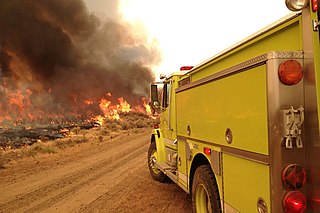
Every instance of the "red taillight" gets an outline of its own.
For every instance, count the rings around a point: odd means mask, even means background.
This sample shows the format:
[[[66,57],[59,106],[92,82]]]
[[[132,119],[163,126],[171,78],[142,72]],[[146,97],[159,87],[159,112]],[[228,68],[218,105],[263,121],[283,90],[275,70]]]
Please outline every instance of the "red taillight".
[[[312,8],[313,12],[319,11],[318,10],[318,0],[312,0]]]
[[[159,128],[159,124],[157,123],[155,124],[154,125],[154,129],[158,129]]]
[[[296,84],[301,80],[303,76],[302,67],[300,63],[298,61],[294,60],[288,60],[283,62],[282,62],[279,67],[278,72],[279,78],[282,83],[286,85],[292,85]]]
[[[307,176],[306,173],[305,169],[303,167],[296,164],[289,164],[291,165],[286,166],[283,171],[282,174],[282,181],[284,185],[288,188],[293,189],[298,189],[305,185]]]
[[[304,213],[306,209],[306,198],[304,194],[299,191],[290,191],[284,196],[283,203],[283,208],[285,213]]]
[[[204,149],[204,153],[207,155],[211,155],[211,149],[206,147]]]
[[[194,67],[192,66],[182,66],[180,69],[180,71],[190,70]]]

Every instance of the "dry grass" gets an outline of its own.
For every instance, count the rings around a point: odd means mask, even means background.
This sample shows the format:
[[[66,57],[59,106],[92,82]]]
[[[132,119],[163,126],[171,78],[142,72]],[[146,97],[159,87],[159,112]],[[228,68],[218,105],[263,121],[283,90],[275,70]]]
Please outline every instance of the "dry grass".
[[[100,143],[108,141],[118,137],[124,134],[136,134],[143,131],[144,128],[150,128],[153,124],[154,120],[142,113],[126,113],[121,115],[121,120],[106,120],[102,126],[86,130],[76,127],[70,130],[68,135],[64,138],[53,140],[48,140],[48,138],[39,138],[38,142],[33,144],[30,146],[26,146],[19,149],[7,150],[0,150],[0,169],[4,169],[10,161],[16,161],[23,158],[28,157],[34,157],[40,154],[53,154],[58,152],[61,150],[88,142],[93,143]]]

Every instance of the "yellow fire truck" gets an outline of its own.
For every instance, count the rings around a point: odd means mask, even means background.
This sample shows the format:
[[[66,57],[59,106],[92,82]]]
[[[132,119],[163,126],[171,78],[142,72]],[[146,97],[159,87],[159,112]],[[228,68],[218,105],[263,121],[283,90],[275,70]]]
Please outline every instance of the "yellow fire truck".
[[[284,212],[288,213],[303,212],[320,212],[320,131],[319,127],[320,113],[320,58],[319,45],[320,29],[318,0],[286,0],[287,7],[295,12],[198,65],[194,67],[182,67],[181,71],[173,73],[169,76],[160,76],[161,82],[151,83],[151,104],[159,115],[160,123],[153,128],[148,155],[148,164],[151,175],[155,180],[162,182],[170,179],[192,196],[193,212],[243,212],[275,213]]]

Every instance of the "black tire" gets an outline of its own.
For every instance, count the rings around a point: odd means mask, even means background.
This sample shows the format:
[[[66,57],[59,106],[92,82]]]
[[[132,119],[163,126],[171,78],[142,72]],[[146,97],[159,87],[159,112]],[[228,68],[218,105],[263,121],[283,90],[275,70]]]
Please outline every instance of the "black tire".
[[[151,175],[156,181],[163,182],[167,182],[168,178],[164,173],[157,168],[156,168],[155,164],[157,160],[156,157],[156,151],[157,153],[156,144],[153,142],[151,142],[149,147],[148,154],[148,167]]]
[[[221,213],[221,206],[219,193],[218,188],[214,174],[211,169],[210,165],[202,165],[197,168],[193,179],[192,188],[192,202],[193,212],[202,213],[208,212],[211,213]]]

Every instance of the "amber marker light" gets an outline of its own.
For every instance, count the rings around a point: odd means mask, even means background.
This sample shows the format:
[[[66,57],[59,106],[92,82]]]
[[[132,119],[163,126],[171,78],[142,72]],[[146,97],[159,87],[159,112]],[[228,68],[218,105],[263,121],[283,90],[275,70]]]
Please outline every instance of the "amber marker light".
[[[294,60],[289,60],[282,62],[279,66],[278,71],[278,75],[281,82],[286,85],[293,85],[299,83],[303,76],[302,66],[301,65],[298,61]]]

